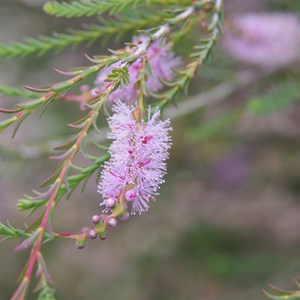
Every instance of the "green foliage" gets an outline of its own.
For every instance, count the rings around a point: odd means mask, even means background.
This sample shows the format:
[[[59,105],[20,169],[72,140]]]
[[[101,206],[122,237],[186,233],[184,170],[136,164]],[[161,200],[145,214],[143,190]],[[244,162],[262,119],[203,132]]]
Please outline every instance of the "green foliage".
[[[122,67],[124,68],[115,68],[111,71],[113,72],[106,77],[108,78],[104,80],[107,82],[111,82],[116,84],[114,86],[114,90],[115,90],[123,86],[125,86],[129,84],[130,82],[130,78],[127,67]]]
[[[221,33],[222,13],[222,2],[217,2],[215,3],[221,6],[215,6],[213,10],[208,13],[207,17],[210,21],[207,28],[208,32],[206,38],[201,38],[198,44],[194,46],[194,50],[190,55],[193,60],[186,67],[181,70],[177,70],[177,77],[171,82],[167,82],[163,81],[164,84],[170,88],[158,94],[154,94],[153,97],[159,100],[158,107],[162,109],[171,101],[175,102],[182,90],[187,90],[191,79],[194,77],[197,72],[199,67],[208,59]],[[202,8],[206,3],[206,1],[200,1],[196,3],[197,7]],[[176,21],[176,17],[170,21],[172,23]]]
[[[65,17],[70,18],[88,16],[99,15],[107,12],[111,14],[119,13],[129,7],[135,7],[146,2],[147,5],[158,4],[167,5],[174,4],[179,4],[179,2],[174,0],[160,0],[162,1],[154,0],[106,0],[89,0],[85,1],[84,0],[80,1],[64,2],[60,3],[55,1],[47,2],[44,6],[44,11],[49,14],[58,17]],[[187,4],[192,3],[192,1],[182,0],[180,4]]]
[[[11,238],[19,237],[26,238],[27,238],[31,236],[30,233],[26,233],[22,230],[17,229],[15,228],[10,224],[5,225],[2,223],[0,223],[0,235],[4,236],[1,241],[3,241],[2,242]]]
[[[80,166],[72,165],[73,169],[77,171],[77,174],[74,174],[67,177],[65,183],[60,187],[58,195],[58,200],[62,198],[67,191],[70,195],[76,188],[81,183],[83,183],[83,190],[85,185],[93,174],[110,158],[109,154],[104,154],[104,155],[97,157],[88,156],[88,158],[92,160],[92,164],[82,167],[78,167]],[[35,191],[36,196],[25,195],[23,199],[19,199],[17,205],[19,210],[24,211],[30,210],[30,215],[38,209],[38,208],[42,207],[46,204],[48,200],[47,195],[48,197],[48,192],[42,193]],[[55,176],[50,178],[45,184],[50,186],[53,182],[57,177],[56,173]]]
[[[199,44],[194,47],[194,52],[190,55],[193,57],[197,57],[201,58],[201,63],[203,63],[208,59],[217,40],[219,35],[218,34],[217,32],[214,32],[212,35],[207,38],[203,39],[200,40]]]
[[[36,93],[28,91],[29,90],[23,89],[19,89],[4,85],[0,85],[0,95],[1,95],[14,98],[25,99],[33,99],[38,97],[38,95]]]
[[[53,51],[58,52],[67,47],[67,46],[76,45],[86,42],[89,46],[100,38],[105,37],[105,40],[112,36],[116,39],[120,38],[127,32],[133,31],[137,28],[142,29],[149,25],[154,26],[160,24],[163,20],[172,15],[167,13],[162,12],[157,14],[149,13],[139,14],[134,17],[123,16],[123,17],[116,20],[103,21],[103,25],[99,25],[93,24],[87,25],[85,30],[70,30],[70,33],[55,33],[51,36],[41,36],[38,38],[26,38],[24,42],[17,42],[9,44],[0,44],[0,57],[16,58],[17,57],[24,57],[35,54],[41,56],[48,52]]]
[[[101,70],[102,68],[110,66],[115,63],[122,60],[127,65],[138,59],[147,49],[150,43],[150,38],[147,46],[143,45],[143,48],[137,51],[134,48],[129,51],[125,49],[117,51],[112,51],[114,55],[108,56],[97,56],[88,59],[94,64],[88,67],[77,68],[69,72],[64,72],[64,75],[72,76],[72,78],[58,83],[53,84],[46,88],[38,90],[33,88],[33,90],[44,94],[43,96],[37,99],[18,104],[16,109],[8,111],[2,111],[6,113],[16,113],[14,116],[5,120],[0,123],[0,132],[4,131],[4,130],[14,123],[15,125],[12,135],[14,137],[20,125],[24,120],[28,116],[39,107],[42,106],[42,111],[52,101],[58,97],[62,96],[66,93],[79,82]],[[175,94],[178,95],[180,91],[194,75],[195,69],[198,65],[193,64],[192,71],[189,68],[174,84],[175,88]],[[170,32],[171,24],[166,23],[169,25],[161,27],[164,30],[157,30],[157,34],[151,38],[158,39]],[[169,21],[174,25],[176,20],[177,24],[181,22],[194,12],[194,10],[189,9],[187,14],[182,18],[180,13]],[[171,98],[175,95],[171,90]],[[96,101],[95,105],[97,106],[98,102]],[[165,100],[169,101],[170,97]],[[91,104],[89,108],[92,108]]]
[[[54,94],[50,97],[42,97],[35,100],[28,101],[20,104],[17,104],[17,107],[13,109],[9,110],[1,109],[1,112],[8,114],[15,114],[15,115],[0,122],[0,132],[4,131],[5,129],[14,124],[14,128],[12,132],[12,137],[14,137],[19,127],[22,123],[36,108],[42,106],[40,105],[44,105],[44,107],[48,104],[55,99],[56,95]]]
[[[16,108],[9,110],[2,110],[2,112],[9,114],[15,114],[14,116],[4,120],[0,122],[0,132],[4,131],[8,127],[13,124],[15,124],[15,127],[13,131],[12,137],[14,137],[20,125],[24,120],[28,116],[39,107],[42,107],[42,113],[49,103],[65,93],[71,88],[76,85],[76,83],[91,75],[96,73],[108,63],[112,64],[113,63],[120,60],[121,54],[119,57],[115,56],[111,58],[105,56],[101,57],[97,60],[93,60],[96,64],[90,67],[85,67],[76,69],[76,71],[67,74],[74,75],[71,79],[56,83],[52,85],[48,88],[41,90],[36,90],[44,94],[40,98],[24,102],[17,104]],[[131,55],[128,53],[124,55]]]
[[[44,6],[44,11],[49,14],[58,17],[65,17],[70,18],[87,16],[91,16],[108,12],[112,14],[118,12],[122,11],[124,9],[129,5],[135,5],[142,0],[111,0],[107,1],[99,0],[89,0],[87,1],[73,1],[69,3],[65,2],[60,3],[55,1],[56,2],[47,2]]]
[[[211,31],[208,37],[204,38],[199,41],[198,45],[194,46],[194,50],[190,55],[193,59],[192,63],[188,64],[185,69],[178,71],[178,77],[171,83],[164,83],[168,86],[172,87],[158,95],[155,95],[156,98],[160,98],[161,102],[160,106],[164,107],[168,102],[173,101],[175,102],[179,94],[183,89],[187,90],[190,80],[194,77],[197,72],[199,67],[209,58],[216,43],[220,35],[219,25],[220,27],[221,18],[217,18],[217,22],[214,22],[210,24]],[[219,15],[219,13],[216,14]]]
[[[39,200],[34,199],[34,198],[27,195],[25,195],[23,199],[19,199],[17,203],[17,206],[19,210],[23,211],[31,209],[35,209],[42,206],[43,205],[47,202],[47,199],[43,199]]]
[[[295,80],[291,80],[287,81],[281,82],[268,93],[266,95],[258,96],[254,98],[249,101],[247,107],[250,112],[256,115],[263,115],[275,112],[289,105],[295,101],[300,99],[300,93],[299,82]]]
[[[40,292],[39,292],[37,300],[56,300],[55,295],[55,290],[46,283],[43,288],[41,288]]]

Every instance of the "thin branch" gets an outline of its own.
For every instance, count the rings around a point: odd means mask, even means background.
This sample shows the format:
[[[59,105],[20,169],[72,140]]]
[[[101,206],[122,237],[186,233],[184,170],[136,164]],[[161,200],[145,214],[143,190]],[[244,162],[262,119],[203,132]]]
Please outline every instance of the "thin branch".
[[[180,4],[178,0],[138,0],[89,0],[87,1],[80,1],[62,2],[62,3],[54,1],[48,2],[44,5],[44,11],[49,14],[56,17],[63,17],[70,18],[99,15],[108,12],[112,14],[121,12],[130,6],[137,8],[145,3],[149,6],[154,5],[160,4],[161,6],[175,4],[179,4],[187,6],[192,4],[195,1],[191,0],[180,0]]]

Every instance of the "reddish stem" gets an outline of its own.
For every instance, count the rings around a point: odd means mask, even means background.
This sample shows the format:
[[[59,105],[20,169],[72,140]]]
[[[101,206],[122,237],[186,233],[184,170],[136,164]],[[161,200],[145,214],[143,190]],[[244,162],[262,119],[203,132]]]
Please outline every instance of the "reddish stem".
[[[37,259],[38,254],[41,250],[44,234],[47,227],[50,214],[55,205],[59,190],[64,182],[65,177],[74,157],[77,153],[90,127],[92,126],[94,118],[95,118],[102,105],[102,101],[91,113],[88,121],[85,126],[79,134],[73,146],[72,145],[73,150],[69,156],[66,160],[60,173],[55,183],[55,188],[51,194],[48,202],[42,219],[39,228],[37,229],[38,233],[37,239],[31,252],[25,274],[20,285],[20,289],[22,287],[26,290],[30,282]],[[23,300],[25,296],[25,291],[20,297],[19,288],[12,297],[12,300]]]

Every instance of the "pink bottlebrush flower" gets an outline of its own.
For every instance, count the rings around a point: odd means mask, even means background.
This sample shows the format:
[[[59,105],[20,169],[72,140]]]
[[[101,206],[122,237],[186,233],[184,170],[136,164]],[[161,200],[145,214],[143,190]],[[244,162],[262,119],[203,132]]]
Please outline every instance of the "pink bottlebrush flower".
[[[168,153],[171,143],[171,139],[168,132],[171,130],[169,120],[163,121],[159,120],[160,113],[157,109],[151,116],[149,108],[148,117],[148,121],[137,122],[133,116],[134,106],[129,106],[119,101],[112,107],[113,114],[108,120],[111,131],[107,137],[113,140],[109,150],[111,156],[110,160],[106,163],[102,172],[101,179],[98,188],[98,192],[102,194],[104,201],[100,204],[105,206],[108,211],[111,207],[107,206],[113,198],[116,202],[121,193],[124,193],[126,201],[132,205],[132,214],[141,213],[147,211],[149,207],[148,203],[156,197],[160,185],[164,182],[163,178],[166,172],[166,161],[169,155]]]
[[[300,58],[300,21],[296,16],[286,13],[250,13],[245,15],[234,17],[229,21],[229,25],[224,34],[223,44],[233,57],[248,64],[252,64],[261,66],[265,68],[277,68],[287,66],[291,64]]]
[[[174,56],[174,52],[171,52],[171,45],[167,44],[165,40],[161,41],[157,41],[151,44],[146,53],[152,73],[149,77],[146,85],[149,93],[154,93],[160,91],[163,87],[161,80],[169,81],[172,80],[175,74],[174,69],[179,68],[182,63],[180,58]],[[142,66],[142,60],[140,58],[128,67],[129,71],[130,81],[129,85],[121,87],[112,93],[109,98],[109,104],[112,104],[116,100],[120,100],[128,104],[133,104],[137,97],[137,92],[135,88],[135,85],[137,81],[137,77]],[[97,97],[97,91],[100,92],[107,86],[107,82],[104,81],[112,71],[112,69],[122,67],[122,63],[116,63],[100,71],[95,82],[96,87],[91,92],[92,96]],[[141,44],[146,38],[145,36],[133,37],[133,44]]]

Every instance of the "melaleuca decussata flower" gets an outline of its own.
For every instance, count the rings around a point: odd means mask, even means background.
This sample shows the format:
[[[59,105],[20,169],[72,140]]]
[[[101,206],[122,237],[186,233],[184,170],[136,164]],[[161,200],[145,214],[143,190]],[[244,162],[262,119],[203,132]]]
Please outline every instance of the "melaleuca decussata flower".
[[[171,81],[175,75],[175,69],[180,68],[182,62],[180,58],[175,56],[175,55],[171,50],[171,44],[166,42],[165,40],[159,40],[152,43],[146,51],[147,60],[149,64],[152,74],[149,75],[146,85],[148,93],[155,93],[161,90],[163,87],[162,81]],[[115,91],[109,96],[108,101],[109,105],[112,105],[115,100],[120,100],[129,104],[133,104],[137,98],[137,90],[134,88],[138,79],[138,75],[142,67],[142,59],[140,58],[128,67],[129,71],[130,81],[128,85],[123,86]],[[95,87],[91,92],[92,97],[98,97],[101,92],[105,89],[108,83],[105,81],[114,68],[118,68],[122,67],[122,62],[118,62],[100,71],[95,82]],[[137,45],[142,43],[146,40],[146,36],[133,37],[133,44]]]
[[[166,172],[166,161],[169,155],[168,153],[171,143],[171,139],[169,133],[171,130],[169,119],[164,121],[160,120],[160,112],[157,110],[151,115],[149,108],[147,121],[137,121],[135,117],[136,107],[117,101],[112,109],[113,113],[108,120],[109,126],[111,131],[108,134],[108,138],[113,140],[109,150],[111,157],[104,167],[98,189],[103,198],[101,205],[105,206],[104,212],[109,211],[118,202],[120,197],[125,197],[126,204],[131,206],[131,214],[141,213],[147,211],[149,207],[149,202],[157,196],[160,185],[164,182],[163,178]]]

